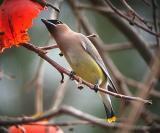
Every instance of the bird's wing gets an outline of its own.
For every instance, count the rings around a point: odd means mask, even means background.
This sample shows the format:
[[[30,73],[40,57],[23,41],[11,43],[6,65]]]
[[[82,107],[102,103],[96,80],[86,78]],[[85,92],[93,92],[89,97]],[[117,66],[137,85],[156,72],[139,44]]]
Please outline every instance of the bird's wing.
[[[109,82],[111,86],[108,86],[108,89],[110,90],[109,88],[111,88],[113,92],[119,93],[118,92],[109,73],[102,59],[97,50],[90,40],[85,36],[84,35],[79,33],[79,36],[81,41],[81,45],[84,49],[96,62],[101,68],[104,72],[108,78],[109,80]]]

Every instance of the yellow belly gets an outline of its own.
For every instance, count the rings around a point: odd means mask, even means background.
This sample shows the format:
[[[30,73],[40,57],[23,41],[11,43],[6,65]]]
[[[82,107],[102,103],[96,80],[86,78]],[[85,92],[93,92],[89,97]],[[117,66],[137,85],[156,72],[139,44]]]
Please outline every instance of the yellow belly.
[[[98,64],[87,54],[85,55],[80,57],[72,60],[72,64],[71,62],[70,64],[74,72],[83,79],[93,84],[96,84],[98,82],[100,84],[106,81],[106,75],[105,77],[104,73]]]

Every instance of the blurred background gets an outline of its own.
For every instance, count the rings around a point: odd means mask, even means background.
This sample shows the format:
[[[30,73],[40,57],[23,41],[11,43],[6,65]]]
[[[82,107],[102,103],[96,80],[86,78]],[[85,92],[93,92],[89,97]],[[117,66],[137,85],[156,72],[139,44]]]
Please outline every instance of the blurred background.
[[[40,59],[40,57],[33,53],[23,47],[13,47],[10,49],[6,49],[0,56],[0,74],[2,75],[0,79],[0,116],[16,116],[31,115],[35,113],[35,87],[31,83],[32,79],[34,79],[38,66]],[[97,94],[86,87],[81,91],[77,89],[77,86],[73,80],[69,80],[67,84],[67,90],[62,104],[70,105],[74,107],[97,117],[101,118],[105,118],[105,111],[101,100]],[[122,74],[138,81],[143,81],[146,75],[148,68],[146,64],[139,54],[135,49],[130,49],[122,51],[109,52],[109,54],[115,64]],[[94,27],[99,37],[104,41],[106,45],[124,43],[128,41],[124,35],[107,19],[98,13],[91,10],[85,10],[84,13],[93,27]],[[44,72],[43,79],[43,95],[44,109],[47,110],[52,106],[53,102],[53,97],[57,89],[60,84],[61,76],[59,72],[55,69],[45,62],[43,68]],[[49,33],[42,22],[41,23],[41,18],[49,18],[52,11],[50,8],[47,10],[42,11],[40,15],[35,19],[34,19],[32,28],[29,29],[29,34],[31,39],[30,42],[35,45],[39,46],[43,46],[47,44],[50,37]],[[67,1],[68,0],[64,0],[61,6],[61,12],[58,18],[63,22],[69,25],[74,31],[78,31],[77,28],[77,21]],[[136,1],[130,0],[130,5],[142,16],[146,19],[152,22],[152,8],[147,6],[140,0]],[[79,133],[94,133],[98,132],[101,133],[105,133],[106,129],[101,128],[92,126],[84,125],[79,126],[69,127],[62,127],[66,133],[72,132]],[[71,69],[64,58],[59,56],[60,51],[58,49],[50,50],[48,55],[55,61],[59,64],[68,69]],[[149,97],[153,100],[153,105],[146,107],[151,111],[160,116],[160,105],[158,102],[158,98],[154,97]],[[146,42],[153,43],[155,42],[155,37],[146,33],[139,29],[135,27],[135,32],[141,35]],[[116,98],[112,98],[114,107],[117,115],[120,115],[119,111],[121,100]],[[112,1],[119,9],[123,10],[122,4],[115,0]],[[70,117],[59,117],[54,119],[56,121],[61,121],[71,119]],[[129,87],[132,93],[136,92],[137,89]],[[54,39],[48,43],[55,44]],[[83,0],[82,3],[90,3],[86,0]],[[112,132],[112,130],[108,129],[107,132]],[[48,1],[50,2],[54,4],[54,1]],[[65,76],[65,80],[69,77]]]

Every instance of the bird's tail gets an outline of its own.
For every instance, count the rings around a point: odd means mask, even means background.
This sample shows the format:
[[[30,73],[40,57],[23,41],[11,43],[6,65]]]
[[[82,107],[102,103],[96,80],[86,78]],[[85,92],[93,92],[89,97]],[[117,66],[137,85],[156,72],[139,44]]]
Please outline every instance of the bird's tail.
[[[105,119],[110,123],[115,122],[116,121],[116,117],[114,112],[113,109],[110,97],[109,95],[102,92],[99,92],[100,95],[104,105],[106,113],[107,118]],[[104,85],[100,87],[105,88],[106,88],[106,85],[104,86]]]

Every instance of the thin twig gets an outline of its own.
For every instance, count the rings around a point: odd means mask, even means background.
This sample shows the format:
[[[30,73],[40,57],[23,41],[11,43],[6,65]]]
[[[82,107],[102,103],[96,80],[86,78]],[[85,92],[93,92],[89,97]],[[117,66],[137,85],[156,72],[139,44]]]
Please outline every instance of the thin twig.
[[[58,108],[59,108],[59,107],[61,104],[64,98],[64,97],[66,90],[66,86],[68,82],[68,79],[66,80],[62,83],[61,83],[57,89],[56,93],[55,93],[53,101],[53,104],[50,110],[54,110]]]
[[[31,44],[27,43],[22,45],[29,50],[34,52],[36,53],[42,58],[50,64],[55,68],[61,73],[63,73],[69,76],[70,76],[70,71],[67,70],[58,64],[46,55],[44,51],[43,51],[37,47]],[[102,88],[98,88],[98,91],[100,91],[116,97],[118,98],[122,98],[127,100],[131,100],[140,101],[142,102],[151,104],[152,102],[150,100],[146,100],[142,99],[139,97],[133,97],[127,96],[120,94],[115,93]],[[87,86],[91,89],[94,90],[94,85],[84,80],[82,80],[82,83]],[[80,77],[79,77],[75,75],[73,75],[73,79],[77,81],[79,81]]]
[[[118,15],[120,16],[129,22],[130,24],[135,25],[145,31],[151,34],[152,35],[159,37],[160,37],[160,33],[158,33],[154,32],[147,28],[146,28],[140,24],[134,21],[132,21],[134,20],[129,18],[125,15],[119,10],[108,0],[104,0],[107,4],[108,5],[113,9],[113,12],[114,10],[117,14]]]
[[[45,6],[50,7],[55,10],[55,11],[59,13],[60,11],[60,9],[59,9],[51,4],[51,3],[46,2],[42,0],[31,0],[38,3],[42,6],[44,7]]]
[[[40,47],[39,48],[43,50],[51,50],[59,47],[57,46],[59,45],[54,44],[52,45]]]
[[[152,28],[151,25],[147,25],[150,23],[147,21],[138,14],[126,1],[127,0],[121,0],[122,4],[128,9],[129,13],[130,14],[131,14],[133,18],[131,19],[134,19],[133,22],[135,19],[135,17],[138,19],[150,29]]]

